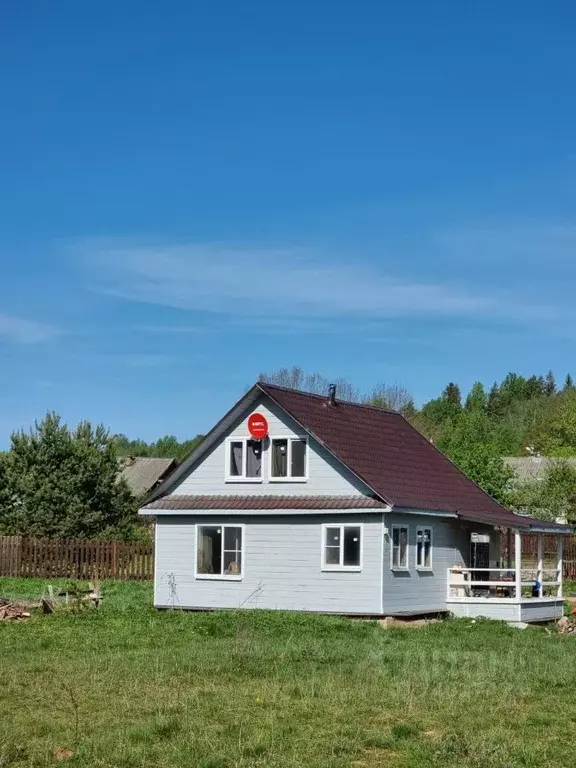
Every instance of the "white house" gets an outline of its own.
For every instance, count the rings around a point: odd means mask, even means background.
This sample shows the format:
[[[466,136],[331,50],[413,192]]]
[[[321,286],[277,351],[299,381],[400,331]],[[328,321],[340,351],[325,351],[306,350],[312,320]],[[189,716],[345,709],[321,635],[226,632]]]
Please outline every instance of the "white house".
[[[155,606],[200,609],[254,607],[370,616],[423,614],[450,611],[458,615],[483,615],[515,621],[545,621],[562,614],[562,541],[568,527],[513,514],[488,496],[398,413],[337,400],[334,392],[325,397],[258,383],[224,416],[186,460],[156,488],[139,513],[156,517]],[[544,571],[541,544],[534,574],[522,567],[520,542],[523,533],[557,533],[558,557],[550,571]],[[500,530],[504,528],[515,538],[514,562],[500,562]]]

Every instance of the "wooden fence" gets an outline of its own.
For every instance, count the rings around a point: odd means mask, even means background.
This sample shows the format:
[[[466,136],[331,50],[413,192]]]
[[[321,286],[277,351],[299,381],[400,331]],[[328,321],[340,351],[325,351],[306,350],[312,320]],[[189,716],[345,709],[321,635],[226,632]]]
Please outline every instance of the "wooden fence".
[[[136,542],[84,540],[55,540],[0,536],[0,576],[53,578],[96,579],[149,580],[153,578],[154,562],[154,549],[152,544]],[[566,536],[564,540],[564,578],[576,579],[576,536]],[[529,534],[522,537],[523,560],[528,564],[537,558],[537,536]],[[552,559],[556,556],[556,536],[543,535],[544,556]],[[501,541],[501,555],[506,556],[507,538],[504,532]]]
[[[65,540],[34,539],[16,536],[10,537],[0,536],[0,576],[53,578],[94,579],[148,580],[153,578],[154,560],[154,549],[152,544],[136,542],[84,540],[69,539]]]
[[[576,536],[563,536],[563,574],[565,579],[576,580]],[[537,534],[522,534],[522,559],[523,565],[535,566],[537,559]],[[542,534],[543,546],[543,552],[544,560],[550,562],[556,562],[557,552],[557,540],[555,535]],[[506,533],[502,533],[501,538],[501,556],[506,558],[507,554],[508,541]],[[512,551],[514,547],[514,541],[512,538]]]

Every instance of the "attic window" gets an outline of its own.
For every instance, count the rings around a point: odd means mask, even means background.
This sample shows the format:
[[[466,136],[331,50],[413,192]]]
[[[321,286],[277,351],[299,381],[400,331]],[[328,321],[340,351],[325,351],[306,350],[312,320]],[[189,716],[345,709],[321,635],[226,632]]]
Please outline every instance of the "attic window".
[[[227,455],[226,480],[230,482],[239,481],[250,481],[254,482],[261,481],[262,475],[262,442],[258,440],[253,440],[249,438],[240,438],[238,439],[232,439],[227,442]]]
[[[306,438],[295,437],[271,438],[270,477],[271,480],[283,480],[288,481],[292,480],[301,481],[307,479],[307,442]]]

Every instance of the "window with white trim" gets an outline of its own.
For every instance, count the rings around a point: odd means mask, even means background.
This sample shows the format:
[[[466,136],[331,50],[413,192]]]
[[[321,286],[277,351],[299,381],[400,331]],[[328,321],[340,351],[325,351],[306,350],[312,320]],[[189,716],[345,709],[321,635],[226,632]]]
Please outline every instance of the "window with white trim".
[[[261,481],[262,477],[262,441],[249,438],[234,438],[227,441],[226,452],[226,481]]]
[[[230,525],[197,525],[196,561],[196,576],[202,578],[241,578],[243,573],[243,527]]]
[[[408,569],[408,546],[409,532],[407,526],[392,526],[391,559],[391,568],[396,569]]]
[[[307,476],[308,444],[307,439],[302,437],[279,437],[270,439],[270,471],[269,475],[271,480],[305,480]]]
[[[420,569],[432,569],[432,527],[417,527],[416,534],[416,566]]]
[[[323,547],[322,566],[324,570],[360,570],[362,563],[362,527],[358,525],[323,525]]]

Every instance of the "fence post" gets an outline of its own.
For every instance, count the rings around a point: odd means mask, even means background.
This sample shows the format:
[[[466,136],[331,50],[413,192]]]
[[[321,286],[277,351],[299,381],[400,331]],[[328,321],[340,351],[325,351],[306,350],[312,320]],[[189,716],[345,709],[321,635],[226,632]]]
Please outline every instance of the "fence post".
[[[113,540],[112,545],[112,578],[117,580],[118,576],[118,569],[117,548],[118,542]]]

